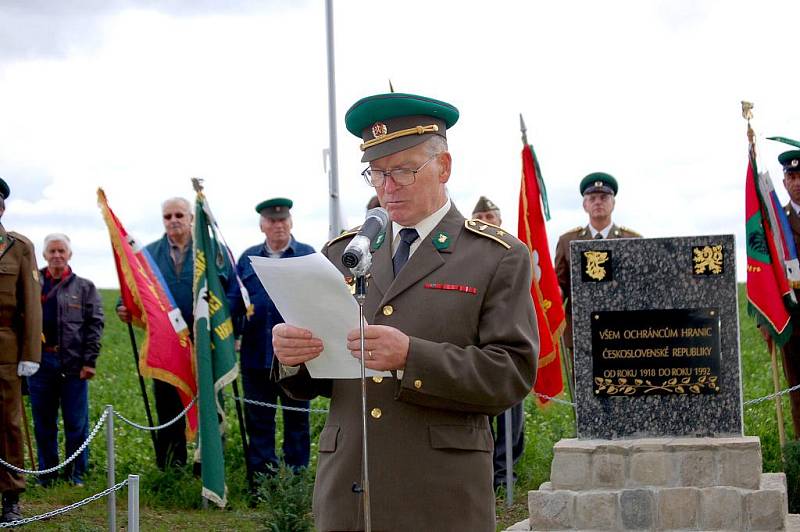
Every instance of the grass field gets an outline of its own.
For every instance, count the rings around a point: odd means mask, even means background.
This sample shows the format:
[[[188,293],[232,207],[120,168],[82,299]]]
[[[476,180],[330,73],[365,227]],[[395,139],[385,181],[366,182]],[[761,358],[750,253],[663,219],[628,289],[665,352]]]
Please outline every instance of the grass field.
[[[232,400],[227,400],[228,423],[226,457],[229,506],[227,510],[201,509],[200,482],[192,476],[191,470],[163,473],[156,468],[151,440],[148,433],[134,429],[115,419],[116,468],[118,481],[130,474],[140,474],[141,530],[270,530],[270,524],[280,517],[281,505],[298,498],[298,489],[310,492],[313,475],[309,475],[290,487],[276,487],[270,502],[251,507],[248,503],[247,487],[238,426]],[[553,444],[563,437],[574,437],[574,418],[570,407],[556,403],[540,409],[530,397],[526,402],[526,450],[516,469],[519,476],[511,508],[507,508],[501,494],[497,505],[498,531],[524,518],[527,512],[527,491],[536,488],[549,478]],[[142,424],[146,422],[127,331],[112,313],[117,291],[103,291],[107,320],[102,354],[98,361],[97,376],[90,385],[90,422],[97,420],[106,404],[111,404],[125,416]],[[103,490],[106,486],[106,445],[104,429],[90,445],[90,471],[84,487],[76,488],[63,483],[44,490],[32,482],[23,498],[25,515],[30,516],[61,507]],[[745,401],[763,396],[773,391],[768,355],[752,321],[745,312],[743,293],[740,289],[742,373]],[[782,471],[777,433],[774,402],[768,401],[745,409],[745,433],[761,437],[765,471]],[[67,514],[28,527],[37,530],[106,530],[106,500],[102,499]],[[126,527],[127,492],[123,489],[117,493],[117,522],[121,529]],[[312,414],[312,461],[316,455],[316,439],[324,423],[324,414]],[[792,436],[788,400],[783,400],[788,436]],[[318,398],[312,406],[326,409],[326,400]]]

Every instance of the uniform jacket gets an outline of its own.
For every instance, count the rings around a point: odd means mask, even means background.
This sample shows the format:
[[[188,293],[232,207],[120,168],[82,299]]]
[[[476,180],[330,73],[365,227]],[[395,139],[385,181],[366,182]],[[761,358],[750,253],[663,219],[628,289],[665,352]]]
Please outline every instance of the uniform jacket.
[[[0,224],[0,428],[0,458],[19,467],[23,466],[23,447],[21,427],[21,382],[17,374],[18,362],[22,360],[37,362],[41,361],[42,312],[40,298],[40,288],[33,244],[19,233],[9,232]],[[0,466],[0,492],[23,489],[25,485],[24,477]]]
[[[96,360],[100,353],[101,339],[104,326],[104,317],[101,299],[94,285],[90,280],[71,274],[67,279],[54,288],[57,305],[58,338],[48,341],[58,345],[58,351],[54,353],[47,353],[43,355],[59,357],[64,373],[71,376],[78,376],[83,366],[95,367]],[[40,284],[43,285],[46,268],[42,268],[39,273]]]
[[[783,207],[789,221],[796,248],[800,250],[800,216],[795,212],[790,203]],[[795,308],[790,310],[790,312],[793,323],[792,336],[800,336],[800,308]],[[795,289],[795,295],[800,299],[800,289]]]
[[[268,255],[263,242],[245,250],[237,262],[237,271],[248,291],[254,314],[247,318],[238,283],[229,283],[228,296],[237,336],[242,338],[240,353],[242,369],[266,369],[271,367],[273,355],[272,338],[272,330],[273,326],[284,321],[253,269],[249,257],[254,256],[267,257]],[[308,255],[316,251],[309,245],[297,242],[292,236],[288,248],[282,253],[281,258],[287,258]]]
[[[465,221],[454,205],[434,230],[421,243],[397,278],[393,277],[390,238],[374,254],[364,313],[369,323],[395,327],[410,336],[409,354],[402,378],[375,378],[368,381],[367,400],[372,529],[387,531],[433,530],[495,531],[495,501],[492,479],[492,437],[487,416],[496,415],[522,400],[529,393],[535,378],[539,344],[536,321],[530,295],[531,265],[526,246],[498,228],[475,221]],[[351,489],[354,483],[361,483],[361,380],[313,380],[302,365],[298,374],[279,381],[288,393],[299,399],[310,399],[319,394],[331,397],[329,418],[319,438],[319,456],[313,506],[318,531],[363,530],[362,497]],[[351,273],[341,266],[340,256],[353,234],[332,240],[322,252],[347,276]],[[458,285],[463,290],[441,289],[442,285]],[[285,366],[278,373],[287,375]]]
[[[570,255],[569,242],[576,240],[592,240],[592,234],[588,225],[584,227],[578,227],[567,232],[560,236],[556,248],[554,263],[556,275],[566,303],[566,315],[567,321],[564,336],[566,346],[571,349],[573,345],[572,337],[571,311]],[[609,231],[607,238],[641,238],[640,234],[628,228],[614,224]]]

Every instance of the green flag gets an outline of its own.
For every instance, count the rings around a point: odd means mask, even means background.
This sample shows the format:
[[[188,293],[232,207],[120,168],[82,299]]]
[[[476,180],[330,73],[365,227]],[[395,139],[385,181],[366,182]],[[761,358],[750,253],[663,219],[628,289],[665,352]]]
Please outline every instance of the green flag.
[[[225,267],[225,249],[219,240],[212,224],[213,217],[202,192],[198,191],[196,201],[194,235],[194,343],[198,385],[199,429],[202,466],[202,496],[223,508],[226,504],[225,472],[222,439],[224,413],[221,404],[221,389],[236,378],[238,372],[234,344],[233,327],[224,289],[220,280],[220,274]]]

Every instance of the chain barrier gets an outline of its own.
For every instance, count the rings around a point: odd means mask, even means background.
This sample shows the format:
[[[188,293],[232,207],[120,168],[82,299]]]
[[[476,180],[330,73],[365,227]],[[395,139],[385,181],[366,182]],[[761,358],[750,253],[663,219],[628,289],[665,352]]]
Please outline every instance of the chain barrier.
[[[5,528],[12,528],[28,524],[37,521],[48,519],[61,514],[65,513],[99,499],[104,497],[113,492],[120,490],[128,484],[129,480],[125,479],[119,483],[98,493],[88,497],[80,501],[71,504],[65,507],[50,511],[43,514],[5,523],[0,523],[0,529]]]
[[[545,394],[537,392],[533,392],[533,394],[542,399],[554,402],[560,404],[568,405],[574,407],[575,407],[575,403],[573,402],[549,396]]]
[[[795,391],[800,390],[800,383],[790,388],[782,390],[778,392],[762,397],[744,402],[743,405],[748,406],[752,405],[778,397]]]
[[[304,408],[280,405],[248,399],[247,398],[235,396],[231,394],[225,394],[229,397],[240,402],[277,409],[296,411],[320,413],[328,413],[327,409]]]
[[[103,413],[96,423],[93,429],[88,437],[74,453],[62,463],[56,466],[43,470],[29,470],[17,467],[0,459],[0,465],[18,473],[34,475],[43,475],[55,472],[63,468],[80,455],[96,435],[105,422],[108,415],[108,410],[104,409]]]
[[[127,424],[140,430],[153,431],[164,429],[174,424],[184,417],[196,402],[198,396],[195,396],[180,414],[168,422],[161,425],[152,427],[139,424],[133,421],[128,419],[114,409],[114,415]]]

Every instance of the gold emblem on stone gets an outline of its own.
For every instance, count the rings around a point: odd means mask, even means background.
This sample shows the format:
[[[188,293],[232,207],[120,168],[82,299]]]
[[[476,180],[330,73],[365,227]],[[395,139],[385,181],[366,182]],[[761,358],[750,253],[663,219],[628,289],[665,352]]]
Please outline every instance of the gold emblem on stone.
[[[586,274],[591,278],[599,281],[604,279],[606,276],[606,269],[601,265],[608,261],[608,252],[604,251],[587,251],[583,253],[587,260],[586,270]]]
[[[386,124],[379,122],[377,122],[373,125],[371,130],[374,138],[377,138],[387,134],[388,130]]]
[[[718,275],[722,273],[723,259],[723,254],[722,245],[698,247],[693,248],[693,258],[695,274],[703,274],[709,272],[714,275]]]

